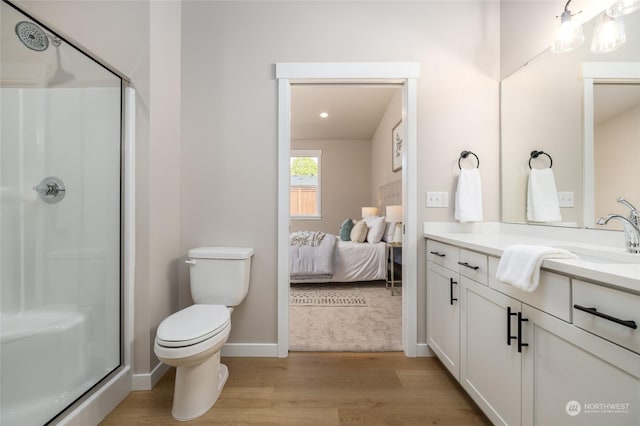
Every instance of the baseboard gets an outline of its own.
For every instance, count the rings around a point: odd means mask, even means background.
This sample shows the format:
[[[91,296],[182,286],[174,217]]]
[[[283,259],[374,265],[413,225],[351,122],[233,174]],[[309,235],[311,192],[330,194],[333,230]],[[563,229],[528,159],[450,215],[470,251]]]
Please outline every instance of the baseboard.
[[[419,357],[433,357],[436,355],[435,354],[429,347],[426,343],[418,343],[416,349],[416,356]]]
[[[97,425],[128,395],[131,390],[131,378],[129,366],[122,369],[118,374],[83,402],[68,415],[59,421],[58,425],[67,426],[74,426]]]
[[[221,356],[226,357],[278,357],[278,346],[276,343],[270,344],[264,344],[226,343],[221,351]]]
[[[151,373],[139,374],[134,374],[132,377],[132,391],[145,390],[151,390],[170,368],[170,366],[161,362],[156,366]]]

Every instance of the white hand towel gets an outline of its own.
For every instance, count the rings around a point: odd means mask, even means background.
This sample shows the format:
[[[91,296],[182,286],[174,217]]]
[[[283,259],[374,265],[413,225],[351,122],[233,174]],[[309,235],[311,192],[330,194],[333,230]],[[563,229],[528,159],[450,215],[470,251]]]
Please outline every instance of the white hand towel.
[[[461,169],[458,179],[457,190],[455,196],[455,208],[454,217],[461,222],[483,221],[481,179],[478,167],[473,169]]]
[[[529,173],[527,199],[527,217],[528,221],[543,222],[558,221],[562,220],[560,210],[556,186],[553,172],[550,167],[545,169],[531,169]]]
[[[559,258],[577,259],[579,257],[566,250],[552,247],[536,245],[510,245],[504,252],[500,260],[496,274],[497,280],[511,285],[524,291],[532,292],[537,288],[539,281],[540,268],[544,259]]]

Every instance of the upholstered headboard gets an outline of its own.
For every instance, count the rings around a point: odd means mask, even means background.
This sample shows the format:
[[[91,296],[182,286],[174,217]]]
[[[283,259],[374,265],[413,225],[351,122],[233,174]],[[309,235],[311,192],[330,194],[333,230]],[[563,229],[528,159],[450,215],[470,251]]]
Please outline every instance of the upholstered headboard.
[[[386,206],[391,205],[402,205],[402,181],[398,180],[384,185],[379,188],[378,213],[381,216],[385,216]]]

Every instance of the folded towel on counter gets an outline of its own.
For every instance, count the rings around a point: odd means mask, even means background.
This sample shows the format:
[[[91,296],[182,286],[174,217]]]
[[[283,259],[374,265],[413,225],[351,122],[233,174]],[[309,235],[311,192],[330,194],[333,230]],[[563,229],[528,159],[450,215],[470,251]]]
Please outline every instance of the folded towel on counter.
[[[545,169],[531,169],[529,173],[527,197],[527,217],[528,221],[543,222],[558,221],[562,220],[560,210],[556,186],[553,172],[550,167]]]
[[[483,221],[481,179],[478,167],[473,169],[461,169],[458,179],[457,190],[455,196],[455,208],[454,217],[461,222]]]
[[[502,256],[499,263],[496,275],[497,280],[511,285],[524,291],[533,292],[537,287],[539,283],[540,267],[544,260],[553,258],[560,259],[576,259],[579,257],[566,250],[552,247],[536,245],[512,245],[507,247]]]

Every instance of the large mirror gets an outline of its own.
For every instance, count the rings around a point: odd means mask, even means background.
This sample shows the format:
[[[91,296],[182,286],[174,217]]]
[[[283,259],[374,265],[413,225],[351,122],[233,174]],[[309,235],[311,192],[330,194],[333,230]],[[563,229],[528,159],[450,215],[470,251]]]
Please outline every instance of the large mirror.
[[[640,10],[624,17],[626,33],[626,43],[616,51],[603,54],[593,54],[590,49],[595,19],[584,24],[585,42],[579,49],[563,54],[554,54],[547,49],[501,82],[501,221],[515,223],[543,223],[549,225],[581,227],[594,227],[595,217],[609,213],[629,214],[624,206],[615,201],[621,195],[640,207],[640,151],[640,112],[638,97],[640,78],[637,72],[640,61]],[[527,191],[530,168],[542,169],[550,167],[551,159],[553,176],[557,190],[560,194],[560,220],[532,221],[527,214]],[[588,79],[583,78],[583,70],[586,66],[594,74]],[[610,129],[616,121],[626,123],[613,130],[602,131],[606,127]],[[530,158],[532,151],[543,151],[546,155]],[[614,77],[619,70],[624,78]]]

